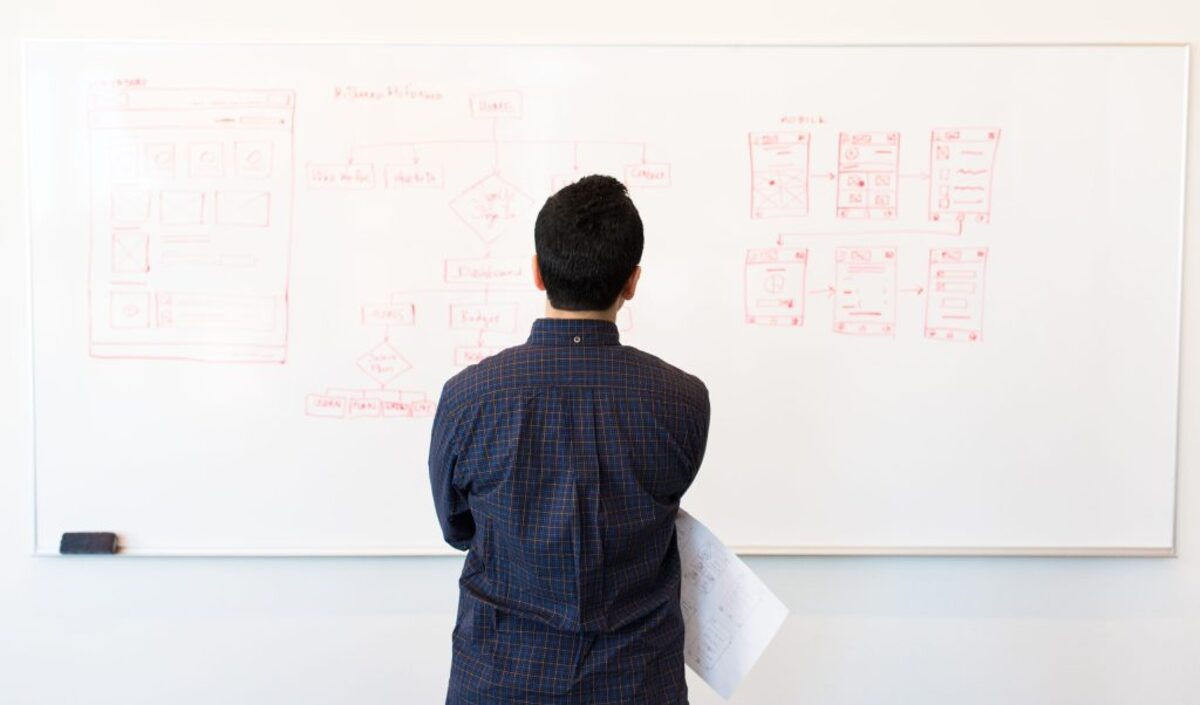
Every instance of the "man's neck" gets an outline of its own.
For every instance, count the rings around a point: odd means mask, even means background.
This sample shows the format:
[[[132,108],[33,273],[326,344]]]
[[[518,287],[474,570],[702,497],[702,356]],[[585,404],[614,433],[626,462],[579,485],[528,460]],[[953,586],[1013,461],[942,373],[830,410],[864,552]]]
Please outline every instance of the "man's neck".
[[[552,306],[548,300],[546,300],[544,317],[554,319],[597,320],[601,320],[615,323],[618,311],[622,302],[618,298],[618,302],[608,309],[604,310],[590,310],[582,311],[558,309]]]

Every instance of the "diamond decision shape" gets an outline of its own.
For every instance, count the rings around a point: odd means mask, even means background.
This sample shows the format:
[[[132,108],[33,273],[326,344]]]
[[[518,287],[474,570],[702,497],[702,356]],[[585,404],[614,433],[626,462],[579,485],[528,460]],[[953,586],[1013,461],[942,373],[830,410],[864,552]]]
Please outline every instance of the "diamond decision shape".
[[[450,205],[455,212],[485,243],[489,243],[500,237],[513,222],[529,209],[533,201],[514,185],[497,175],[491,174],[467,189],[452,201]]]
[[[357,362],[359,367],[380,384],[386,384],[413,366],[394,348],[387,341],[378,345],[360,357]]]

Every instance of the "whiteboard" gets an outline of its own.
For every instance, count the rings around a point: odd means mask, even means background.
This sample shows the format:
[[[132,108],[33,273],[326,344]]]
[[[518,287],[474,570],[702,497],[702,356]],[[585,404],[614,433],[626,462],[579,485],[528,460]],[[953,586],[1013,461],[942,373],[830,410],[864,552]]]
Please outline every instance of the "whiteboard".
[[[707,456],[684,505],[740,551],[773,553],[1171,554],[1173,550],[1188,49],[1179,46],[793,47],[622,47],[30,42],[25,49],[35,420],[36,552],[54,553],[62,531],[115,530],[128,554],[416,554],[445,552],[432,509],[425,462],[430,420],[443,380],[464,367],[524,339],[543,302],[530,283],[533,218],[550,192],[586,173],[613,173],[627,184],[647,227],[643,283],[619,322],[622,339],[702,377],[714,409]]]

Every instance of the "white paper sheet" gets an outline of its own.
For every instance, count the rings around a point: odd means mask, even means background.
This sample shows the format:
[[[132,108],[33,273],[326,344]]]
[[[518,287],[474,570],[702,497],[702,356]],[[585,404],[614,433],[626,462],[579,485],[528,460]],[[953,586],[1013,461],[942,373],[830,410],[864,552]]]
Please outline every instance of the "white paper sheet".
[[[678,544],[682,567],[681,601],[685,624],[685,658],[687,665],[724,698],[728,699],[764,651],[787,617],[788,609],[745,564],[706,527],[685,511],[679,510],[676,522]]]

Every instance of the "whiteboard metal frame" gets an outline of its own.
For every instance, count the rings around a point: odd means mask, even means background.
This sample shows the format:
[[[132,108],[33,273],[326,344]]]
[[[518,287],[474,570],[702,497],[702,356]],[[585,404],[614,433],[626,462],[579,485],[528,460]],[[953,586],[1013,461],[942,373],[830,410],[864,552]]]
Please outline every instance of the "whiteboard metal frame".
[[[38,555],[38,496],[37,457],[38,451],[37,438],[36,351],[34,329],[34,264],[31,160],[28,153],[29,137],[29,122],[27,114],[28,100],[28,63],[27,50],[29,42],[22,40],[20,63],[20,100],[21,142],[20,151],[22,184],[25,197],[25,211],[26,275],[28,279],[27,297],[29,372],[28,382],[30,425],[30,488],[32,501],[31,514],[31,547],[34,555]]]
[[[1175,401],[1172,522],[1171,543],[1166,547],[989,547],[967,546],[923,547],[847,547],[804,545],[778,546],[732,546],[738,555],[792,557],[810,556],[975,557],[1125,557],[1178,558],[1180,449],[1183,411],[1181,390],[1184,310],[1187,287],[1185,275],[1189,219],[1188,194],[1190,179],[1189,161],[1192,139],[1191,42],[1045,42],[816,43],[796,44],[774,43],[541,43],[533,42],[501,43],[409,42],[326,40],[313,41],[93,38],[25,37],[21,39],[21,150],[27,253],[29,335],[30,449],[30,481],[32,498],[31,557],[62,557],[58,552],[39,550],[38,524],[36,358],[33,279],[34,265],[32,194],[28,148],[28,47],[37,44],[144,44],[284,46],[363,46],[425,48],[634,48],[755,50],[760,49],[961,49],[981,48],[1104,49],[1168,48],[1183,49],[1183,147],[1181,154],[1180,212],[1178,230],[1177,309],[1174,327],[1176,342],[1172,364]],[[116,556],[155,558],[271,558],[460,557],[464,554],[447,546],[423,547],[311,549],[294,547],[158,549],[119,550]]]

